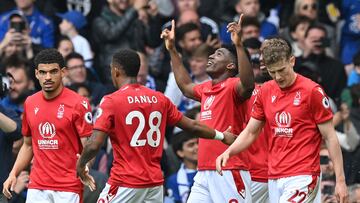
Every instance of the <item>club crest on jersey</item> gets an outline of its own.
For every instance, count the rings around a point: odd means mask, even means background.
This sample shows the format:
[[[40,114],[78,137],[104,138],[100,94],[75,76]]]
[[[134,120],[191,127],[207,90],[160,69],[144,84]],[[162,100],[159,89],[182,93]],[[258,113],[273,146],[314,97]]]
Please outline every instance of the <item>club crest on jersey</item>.
[[[281,112],[277,112],[275,116],[275,121],[278,127],[275,128],[275,135],[277,136],[288,137],[292,137],[293,135],[293,128],[291,128],[291,124],[292,118],[291,114],[288,112],[283,111]]]
[[[209,98],[208,96],[204,103],[204,110],[208,110],[211,106],[215,99],[215,96],[213,95],[212,94]]]
[[[294,98],[293,104],[296,106],[300,105],[301,96],[301,92],[296,92],[296,94]]]
[[[57,114],[57,118],[61,119],[62,117],[63,119],[64,111],[64,104],[60,104],[58,110]]]

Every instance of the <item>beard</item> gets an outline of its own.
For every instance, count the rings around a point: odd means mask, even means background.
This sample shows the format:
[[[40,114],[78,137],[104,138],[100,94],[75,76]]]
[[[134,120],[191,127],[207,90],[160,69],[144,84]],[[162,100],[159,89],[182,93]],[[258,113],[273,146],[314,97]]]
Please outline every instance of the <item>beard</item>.
[[[10,96],[10,100],[14,103],[18,105],[19,104],[25,103],[24,102],[28,96],[32,95],[34,91],[32,90],[25,90],[27,91],[20,92],[18,96],[15,98],[11,98]]]

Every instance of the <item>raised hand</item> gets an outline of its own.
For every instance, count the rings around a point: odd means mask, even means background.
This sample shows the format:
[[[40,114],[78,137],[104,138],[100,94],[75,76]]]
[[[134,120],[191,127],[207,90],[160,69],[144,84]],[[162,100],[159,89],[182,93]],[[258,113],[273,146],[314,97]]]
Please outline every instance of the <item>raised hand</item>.
[[[238,22],[232,22],[227,25],[227,32],[230,32],[231,34],[231,39],[234,45],[237,46],[242,46],[241,33],[242,30],[241,25],[242,22],[243,14],[241,14],[239,19]]]
[[[171,23],[171,30],[168,30],[167,28],[162,31],[160,38],[164,39],[166,48],[168,51],[175,50],[175,20],[172,20]]]
[[[223,132],[224,136],[224,139],[222,141],[224,144],[229,145],[230,145],[236,140],[237,136],[232,133],[231,132],[231,126],[229,126],[227,130]]]

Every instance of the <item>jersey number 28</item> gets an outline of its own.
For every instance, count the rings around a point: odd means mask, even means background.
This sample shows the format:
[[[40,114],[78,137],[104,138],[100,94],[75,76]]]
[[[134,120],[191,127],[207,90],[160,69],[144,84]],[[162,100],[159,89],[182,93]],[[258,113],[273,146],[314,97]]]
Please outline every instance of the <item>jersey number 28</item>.
[[[140,136],[144,129],[145,125],[145,118],[143,114],[139,111],[131,111],[126,117],[126,124],[128,125],[132,125],[133,119],[134,118],[138,118],[139,122],[138,126],[134,133],[130,142],[130,146],[135,147],[145,146],[146,142],[152,147],[158,147],[160,143],[161,137],[161,133],[159,128],[161,123],[162,115],[159,111],[154,111],[150,113],[148,121],[148,124],[150,128],[147,132],[146,135],[147,135],[147,139],[139,139]],[[155,118],[158,120],[156,124],[154,124],[154,120]],[[153,135],[155,132],[155,140],[153,136]]]

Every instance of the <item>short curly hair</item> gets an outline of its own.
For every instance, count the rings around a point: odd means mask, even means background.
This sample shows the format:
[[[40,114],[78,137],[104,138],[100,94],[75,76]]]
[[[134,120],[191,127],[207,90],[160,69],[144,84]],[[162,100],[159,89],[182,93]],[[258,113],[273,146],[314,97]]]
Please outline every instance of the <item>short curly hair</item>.
[[[281,38],[275,37],[277,38],[273,38],[265,40],[262,45],[261,50],[263,56],[263,60],[265,65],[271,65],[281,61],[290,59],[292,55],[292,51],[289,43],[285,40]]]
[[[34,60],[35,66],[36,70],[37,69],[39,64],[50,64],[54,63],[58,64],[60,68],[66,67],[65,66],[65,62],[63,56],[55,49],[44,49],[37,54]]]
[[[125,72],[127,76],[132,77],[136,77],[139,71],[140,67],[140,59],[139,55],[135,51],[128,49],[121,49],[113,55],[112,62],[112,64],[116,66],[117,65],[122,67],[119,68],[122,68]]]

